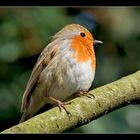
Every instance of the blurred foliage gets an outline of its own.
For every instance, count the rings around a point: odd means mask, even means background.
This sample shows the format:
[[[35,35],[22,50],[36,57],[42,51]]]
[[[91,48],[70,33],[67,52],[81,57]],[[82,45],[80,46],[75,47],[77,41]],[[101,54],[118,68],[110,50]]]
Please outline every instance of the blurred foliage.
[[[91,88],[94,88],[109,83],[134,72],[140,69],[140,8],[138,7],[101,7],[84,7],[86,8],[66,7],[61,8],[53,7],[45,7],[43,8],[0,8],[0,113],[0,131],[18,123],[21,116],[20,109],[21,101],[27,82],[37,58],[42,50],[49,42],[52,36],[64,26],[71,23],[78,23],[88,28],[93,34],[95,39],[102,40],[105,44],[95,46],[95,50],[97,59],[97,66],[95,79]],[[112,112],[88,124],[67,132],[88,133],[133,133],[140,132],[140,106],[138,105],[133,106],[131,105]]]

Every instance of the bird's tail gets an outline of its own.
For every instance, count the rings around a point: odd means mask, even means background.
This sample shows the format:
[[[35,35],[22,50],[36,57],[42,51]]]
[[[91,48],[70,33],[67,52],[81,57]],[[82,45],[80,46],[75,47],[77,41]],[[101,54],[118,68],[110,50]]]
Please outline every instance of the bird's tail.
[[[28,109],[26,110],[25,110],[19,122],[20,123],[21,123],[31,118],[32,116],[28,113]]]
[[[41,104],[43,103],[39,100],[37,100],[31,99],[29,103],[25,109],[25,110],[22,116],[20,121],[18,122],[20,123],[25,121],[29,119],[37,113],[44,104]]]

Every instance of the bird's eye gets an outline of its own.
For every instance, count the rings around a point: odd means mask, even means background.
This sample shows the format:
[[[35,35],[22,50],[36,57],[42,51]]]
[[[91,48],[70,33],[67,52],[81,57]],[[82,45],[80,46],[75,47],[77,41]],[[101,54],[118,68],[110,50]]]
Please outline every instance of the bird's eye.
[[[86,33],[81,32],[80,35],[83,37],[87,36],[84,34]]]

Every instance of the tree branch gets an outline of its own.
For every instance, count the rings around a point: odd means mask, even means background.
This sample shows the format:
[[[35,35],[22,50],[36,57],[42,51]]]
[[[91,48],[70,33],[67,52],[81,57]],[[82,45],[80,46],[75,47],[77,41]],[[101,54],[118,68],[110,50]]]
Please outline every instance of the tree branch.
[[[69,105],[65,105],[66,109],[70,112],[72,116],[68,118],[68,116],[64,110],[62,108],[62,112],[61,113],[58,107],[56,107],[36,116],[22,123],[5,130],[1,133],[59,133],[82,125],[85,124],[110,112],[117,108],[120,108],[129,104],[135,104],[140,103],[140,71],[139,71],[135,73],[120,79],[120,80],[111,83],[101,87],[95,89],[89,92],[95,96],[94,98],[89,98],[85,96],[76,98],[70,101],[72,103]]]

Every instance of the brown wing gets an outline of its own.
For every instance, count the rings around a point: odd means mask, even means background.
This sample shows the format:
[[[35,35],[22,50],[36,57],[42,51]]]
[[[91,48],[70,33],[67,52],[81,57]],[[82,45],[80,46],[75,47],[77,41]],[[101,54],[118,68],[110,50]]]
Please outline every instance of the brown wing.
[[[31,75],[28,82],[23,96],[21,108],[21,112],[23,112],[27,106],[32,93],[32,90],[39,78],[40,74],[43,70],[48,64],[55,55],[55,54],[57,47],[56,43],[54,42],[53,42],[47,46],[42,52],[37,61],[35,66],[34,67]]]

